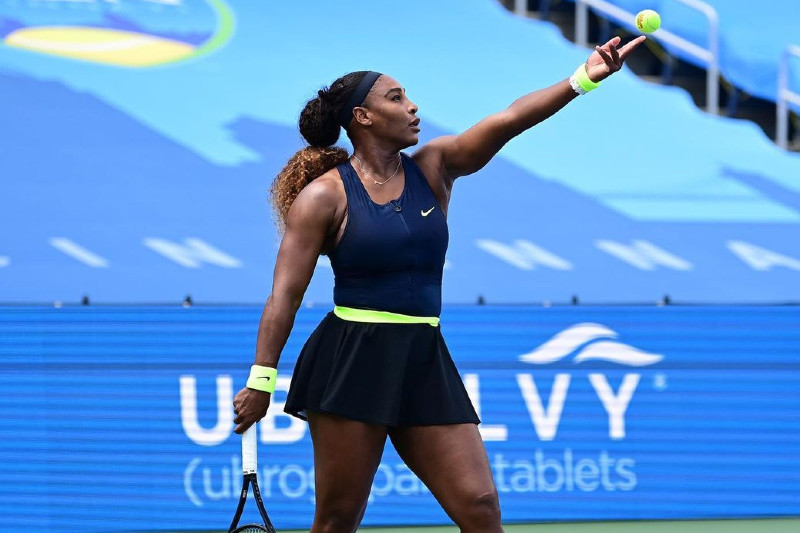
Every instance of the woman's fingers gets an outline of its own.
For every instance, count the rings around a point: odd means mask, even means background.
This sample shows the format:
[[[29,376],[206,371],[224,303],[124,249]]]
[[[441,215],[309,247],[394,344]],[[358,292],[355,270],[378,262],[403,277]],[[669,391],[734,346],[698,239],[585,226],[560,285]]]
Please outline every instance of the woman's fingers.
[[[240,434],[253,424],[262,418],[256,415],[240,413],[234,420],[234,424],[236,424],[234,431],[235,433]]]
[[[618,65],[614,61],[610,55],[602,48],[596,45],[596,50],[610,70],[612,72],[618,68]]]
[[[617,46],[615,45],[610,45],[609,48],[610,49],[611,57],[613,61],[617,66],[621,66],[621,63],[620,56],[617,50]]]
[[[253,424],[264,417],[270,402],[271,395],[265,392],[249,389],[245,387],[238,392],[235,397],[233,403],[236,416],[233,421],[237,425],[234,430],[238,434],[240,434]]]
[[[590,80],[599,81],[620,70],[626,57],[638,46],[645,40],[645,36],[640,36],[620,48],[617,47],[621,42],[621,37],[614,37],[602,46],[595,46],[596,57],[593,53],[588,59],[586,63],[587,73],[591,68],[591,73]]]
[[[639,36],[622,47],[619,51],[619,56],[622,62],[629,54],[631,52],[643,42],[646,40],[646,36]]]

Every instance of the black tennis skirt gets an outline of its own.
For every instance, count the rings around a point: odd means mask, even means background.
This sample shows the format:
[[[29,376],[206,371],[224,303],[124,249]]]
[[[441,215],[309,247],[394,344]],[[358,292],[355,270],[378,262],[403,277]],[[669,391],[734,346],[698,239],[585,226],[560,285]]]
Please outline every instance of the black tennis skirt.
[[[307,341],[298,358],[285,407],[287,413],[305,420],[307,411],[335,414],[349,419],[387,426],[420,426],[480,422],[446,346],[439,327],[426,324],[367,323],[342,320],[331,311],[322,321]]]

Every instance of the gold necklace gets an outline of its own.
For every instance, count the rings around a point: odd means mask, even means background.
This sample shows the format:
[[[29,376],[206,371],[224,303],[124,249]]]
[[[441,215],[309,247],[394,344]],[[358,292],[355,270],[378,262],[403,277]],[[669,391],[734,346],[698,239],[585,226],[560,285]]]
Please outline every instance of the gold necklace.
[[[382,186],[390,181],[397,173],[401,165],[402,161],[400,154],[398,154],[398,164],[396,168],[392,174],[384,181],[380,182],[374,179],[367,171],[364,167],[363,162],[353,153],[353,157],[358,161],[361,171],[372,181],[378,186]]]

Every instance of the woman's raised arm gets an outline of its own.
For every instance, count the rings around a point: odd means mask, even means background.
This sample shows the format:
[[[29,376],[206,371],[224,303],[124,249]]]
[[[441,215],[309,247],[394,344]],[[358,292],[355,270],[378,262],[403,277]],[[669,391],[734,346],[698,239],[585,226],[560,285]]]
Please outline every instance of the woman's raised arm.
[[[482,120],[461,134],[437,138],[420,148],[414,155],[414,159],[429,172],[433,170],[443,178],[447,187],[458,177],[476,172],[489,162],[509,140],[553,115],[565,106],[578,95],[566,79],[551,86],[528,94],[516,100],[506,109]],[[602,46],[598,46],[586,61],[585,68],[590,82],[599,82],[620,69],[625,59],[646,37],[640,36],[619,49],[620,37],[615,37]]]

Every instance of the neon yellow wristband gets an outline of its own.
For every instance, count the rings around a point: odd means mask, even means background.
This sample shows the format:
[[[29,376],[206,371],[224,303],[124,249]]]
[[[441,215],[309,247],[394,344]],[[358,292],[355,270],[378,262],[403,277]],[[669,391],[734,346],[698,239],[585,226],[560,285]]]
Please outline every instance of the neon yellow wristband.
[[[252,389],[269,393],[273,393],[275,389],[277,378],[277,369],[270,367],[252,364],[249,377],[246,383],[246,387]]]
[[[587,72],[585,63],[578,66],[573,75],[575,80],[579,86],[584,92],[588,92],[595,89],[600,86],[600,82],[595,82],[590,79]]]

